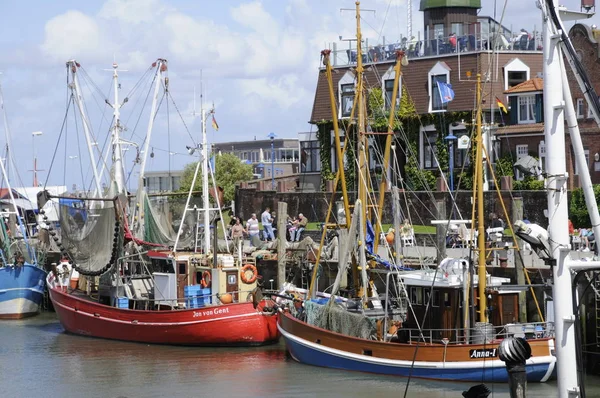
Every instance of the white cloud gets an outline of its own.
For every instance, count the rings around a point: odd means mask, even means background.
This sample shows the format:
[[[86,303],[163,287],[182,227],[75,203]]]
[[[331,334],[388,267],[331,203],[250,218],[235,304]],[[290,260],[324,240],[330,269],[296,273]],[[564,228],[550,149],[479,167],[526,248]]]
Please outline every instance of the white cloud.
[[[164,13],[166,9],[165,5],[161,4],[159,0],[107,0],[104,4],[98,15],[99,17],[109,19],[114,19],[127,24],[139,24],[143,22],[150,22],[154,20],[160,15]]]
[[[54,60],[66,61],[68,59],[92,52],[100,45],[100,34],[98,26],[95,20],[81,12],[72,10],[57,16],[48,21],[45,26],[45,39],[41,47],[43,52],[49,57]]]

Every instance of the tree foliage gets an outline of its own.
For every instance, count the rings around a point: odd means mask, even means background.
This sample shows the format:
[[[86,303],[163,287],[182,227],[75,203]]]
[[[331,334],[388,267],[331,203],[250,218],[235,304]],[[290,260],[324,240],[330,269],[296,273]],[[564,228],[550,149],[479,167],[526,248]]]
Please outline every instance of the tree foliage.
[[[575,228],[587,227],[587,228],[591,227],[591,222],[585,201],[582,187],[577,189],[573,190],[570,201],[569,206],[569,215],[572,222]],[[593,185],[594,194],[597,204],[600,199],[600,185]]]
[[[232,154],[220,154],[215,157],[215,179],[217,185],[223,188],[224,198],[224,202],[228,203],[234,199],[235,193],[235,185],[240,182],[251,180],[253,176],[252,166],[241,162],[238,157]],[[191,186],[197,163],[196,161],[185,166],[183,174],[180,181],[180,191],[188,192]],[[202,178],[200,169],[193,191],[202,191]],[[209,186],[212,186],[212,177],[209,181]]]

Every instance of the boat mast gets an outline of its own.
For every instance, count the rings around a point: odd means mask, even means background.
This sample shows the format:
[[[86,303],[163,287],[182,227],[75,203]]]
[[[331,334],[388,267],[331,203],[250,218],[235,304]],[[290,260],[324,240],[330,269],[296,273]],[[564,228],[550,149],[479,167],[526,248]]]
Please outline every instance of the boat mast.
[[[203,102],[201,99],[202,136],[202,188],[203,210],[203,214],[204,232],[203,236],[204,240],[204,253],[207,254],[210,252],[210,217],[209,219],[210,211],[209,204],[208,171],[208,148],[206,128],[206,120],[207,114],[203,107]],[[211,116],[214,110],[211,110],[209,113]]]
[[[69,86],[73,95],[74,95],[76,103],[80,112],[85,137],[92,167],[92,171],[94,176],[94,181],[96,188],[96,193],[92,196],[97,196],[101,194],[100,178],[96,166],[97,165],[93,147],[94,142],[92,139],[92,134],[90,131],[90,123],[84,107],[83,100],[78,77],[77,70],[81,65],[75,60],[69,60],[67,63],[67,68],[71,75],[72,82]]]
[[[11,149],[12,148],[10,131],[9,130],[8,121],[5,108],[3,94],[1,82],[0,83],[0,107],[2,110],[4,127],[5,131],[6,145],[6,149],[7,153],[6,158],[6,168],[10,167],[9,171],[12,171],[14,178],[14,171],[16,168],[14,167]],[[8,172],[6,176],[7,180],[9,179]]]
[[[144,178],[148,152],[150,145],[151,138],[154,122],[156,115],[159,90],[163,81],[163,72],[167,72],[167,59],[159,59],[152,65],[156,67],[154,92],[152,102],[148,127],[143,149],[143,154],[140,166],[140,170],[138,182],[138,201],[137,210],[139,214],[138,221],[140,226],[144,224],[142,222],[144,215],[144,208],[142,202],[141,190],[144,189]],[[136,208],[134,208],[132,216],[132,222],[135,222],[135,218]],[[166,81],[164,86],[167,87]]]
[[[486,261],[485,238],[484,220],[483,167],[483,138],[482,134],[481,95],[481,74],[477,73],[476,100],[476,160],[476,194],[477,210],[478,232],[478,284],[479,306],[479,322],[487,322],[487,308],[486,285]]]
[[[111,105],[113,108],[114,121],[112,137],[113,157],[113,180],[116,185],[117,194],[126,193],[124,173],[122,158],[122,154],[120,133],[122,128],[120,124],[120,109],[122,105],[119,103],[119,99],[118,92],[119,94],[118,71],[118,63],[113,62],[114,99],[114,103]]]
[[[558,15],[558,7],[555,0],[547,0],[542,11],[544,15],[542,32],[544,60],[543,67],[543,84],[544,102],[543,106],[545,118],[544,128],[546,147],[547,194],[549,225],[548,230],[550,238],[549,242],[552,258],[557,262],[552,266],[553,278],[553,299],[555,322],[558,390],[561,397],[578,396],[577,359],[575,340],[575,317],[573,312],[572,277],[568,266],[564,261],[568,261],[570,244],[568,229],[567,176],[566,169],[563,90],[561,85],[556,83],[562,80],[560,61],[562,54],[559,45],[559,37],[550,17],[551,7]]]
[[[365,134],[365,125],[363,85],[363,77],[364,69],[362,59],[362,37],[360,19],[360,2],[356,0],[356,16],[357,62],[356,73],[357,73],[356,96],[358,111],[357,136],[357,142],[358,146],[357,151],[359,163],[357,187],[358,185],[358,198],[363,205],[361,209],[362,215],[362,220],[366,222],[368,214],[367,188],[368,168],[367,156],[368,140]]]

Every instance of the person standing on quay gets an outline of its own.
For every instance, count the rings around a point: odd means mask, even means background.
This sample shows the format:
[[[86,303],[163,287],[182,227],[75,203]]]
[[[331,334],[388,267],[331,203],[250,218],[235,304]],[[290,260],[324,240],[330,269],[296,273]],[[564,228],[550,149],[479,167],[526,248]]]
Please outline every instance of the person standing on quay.
[[[265,211],[261,214],[261,221],[264,231],[264,236],[265,240],[269,240],[271,241],[275,240],[272,225],[273,219],[270,212],[270,208],[266,207]]]
[[[259,223],[259,222],[256,216],[256,213],[252,213],[251,217],[247,222],[246,226],[246,230],[248,234],[250,242],[250,246],[254,246],[253,242],[252,241],[254,236],[258,236],[260,232]]]

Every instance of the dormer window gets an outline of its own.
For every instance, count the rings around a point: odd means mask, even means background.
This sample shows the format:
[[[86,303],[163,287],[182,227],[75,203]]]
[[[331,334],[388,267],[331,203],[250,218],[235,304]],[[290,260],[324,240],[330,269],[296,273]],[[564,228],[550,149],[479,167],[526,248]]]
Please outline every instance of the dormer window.
[[[429,99],[430,97],[429,108],[429,112],[441,112],[445,111],[444,105],[441,100],[440,92],[438,86],[439,82],[450,84],[450,69],[445,62],[439,62],[429,71],[428,75],[429,79],[428,83]]]
[[[338,84],[339,103],[340,105],[339,113],[339,118],[346,118],[351,116],[352,110],[354,102],[355,90],[355,77],[352,72],[348,71],[340,80]]]
[[[519,124],[535,123],[535,95],[525,95],[518,97],[518,120]]]
[[[520,59],[516,58],[508,62],[504,67],[504,78],[505,82],[504,89],[507,90],[513,87],[530,79],[530,68],[523,62]]]
[[[345,84],[341,86],[341,117],[350,117],[352,110],[354,98],[354,84]]]

